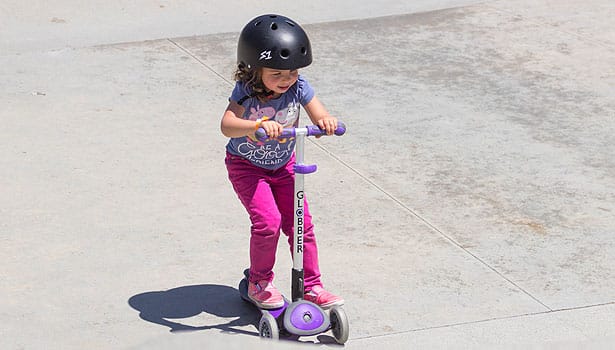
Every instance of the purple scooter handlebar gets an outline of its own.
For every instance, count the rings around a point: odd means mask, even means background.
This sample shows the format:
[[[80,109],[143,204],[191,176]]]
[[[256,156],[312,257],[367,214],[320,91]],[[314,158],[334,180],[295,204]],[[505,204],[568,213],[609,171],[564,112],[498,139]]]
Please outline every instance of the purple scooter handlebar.
[[[310,125],[305,127],[307,130],[306,136],[321,136],[326,135],[326,132],[316,125]],[[299,128],[284,128],[282,134],[277,138],[288,138],[296,136],[296,130]],[[260,141],[265,141],[269,138],[264,128],[260,128],[255,132],[256,138]],[[335,135],[340,136],[345,134],[346,130],[345,124],[341,122],[338,122],[338,126],[334,132]]]

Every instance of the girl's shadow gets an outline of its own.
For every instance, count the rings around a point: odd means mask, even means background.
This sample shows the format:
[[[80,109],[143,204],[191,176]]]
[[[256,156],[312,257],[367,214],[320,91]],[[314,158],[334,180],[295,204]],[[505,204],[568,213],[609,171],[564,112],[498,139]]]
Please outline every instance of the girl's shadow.
[[[203,330],[208,329],[218,329],[227,332],[246,334],[258,336],[258,333],[235,328],[250,325],[258,325],[260,314],[241,300],[237,289],[227,286],[206,284],[180,287],[164,291],[145,292],[132,297],[127,301],[131,307],[140,312],[139,316],[146,321],[169,327],[171,332]],[[216,325],[202,326],[195,326],[187,325],[172,320],[194,317],[204,312],[222,318],[234,318],[229,322]]]

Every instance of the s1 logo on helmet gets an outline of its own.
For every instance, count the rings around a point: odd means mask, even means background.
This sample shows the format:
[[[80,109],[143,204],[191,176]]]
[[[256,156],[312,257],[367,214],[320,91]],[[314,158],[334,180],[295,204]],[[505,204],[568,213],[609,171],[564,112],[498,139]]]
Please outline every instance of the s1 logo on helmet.
[[[272,59],[271,55],[271,51],[270,50],[268,51],[264,51],[260,53],[260,57],[259,60],[268,60]]]

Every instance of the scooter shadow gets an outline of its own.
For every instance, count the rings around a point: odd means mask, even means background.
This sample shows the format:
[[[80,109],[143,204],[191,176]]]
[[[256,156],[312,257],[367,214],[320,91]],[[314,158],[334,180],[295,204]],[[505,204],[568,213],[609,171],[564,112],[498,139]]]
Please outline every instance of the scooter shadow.
[[[138,311],[140,318],[146,321],[168,327],[171,332],[184,332],[217,329],[223,332],[259,337],[258,329],[261,313],[257,308],[242,300],[237,289],[228,286],[207,284],[174,288],[164,291],[155,291],[138,294],[129,298],[128,303],[132,308]],[[221,318],[232,319],[230,322],[212,325],[195,326],[182,323],[180,320],[195,317],[203,313]],[[311,340],[305,340],[292,335],[286,335],[283,340],[294,341],[305,344],[336,346],[334,338],[327,335],[321,335]],[[254,332],[238,327],[253,326]]]
[[[170,332],[195,331],[213,329],[218,329],[224,332],[258,336],[258,332],[251,332],[235,327],[242,327],[252,325],[257,329],[259,320],[259,316],[251,307],[241,300],[238,290],[228,286],[208,284],[178,287],[164,291],[155,291],[142,293],[131,297],[127,302],[131,307],[139,312],[140,318],[146,321],[168,327]],[[181,323],[181,319],[188,319],[199,315],[203,313],[213,315],[221,318],[232,319],[230,322],[213,325],[198,326]]]

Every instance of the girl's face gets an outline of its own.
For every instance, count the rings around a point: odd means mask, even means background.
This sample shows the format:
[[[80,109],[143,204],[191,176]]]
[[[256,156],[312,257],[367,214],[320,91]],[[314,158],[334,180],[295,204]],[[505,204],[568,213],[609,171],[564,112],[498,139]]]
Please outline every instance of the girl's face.
[[[290,87],[296,83],[298,79],[298,70],[280,70],[268,68],[262,68],[262,79],[263,83],[267,89],[274,92],[274,97],[277,97],[282,94],[288,91]]]

